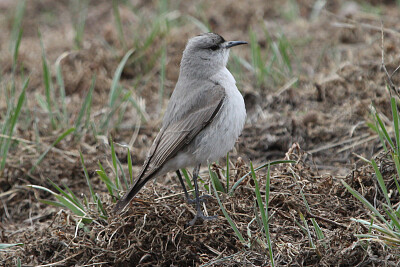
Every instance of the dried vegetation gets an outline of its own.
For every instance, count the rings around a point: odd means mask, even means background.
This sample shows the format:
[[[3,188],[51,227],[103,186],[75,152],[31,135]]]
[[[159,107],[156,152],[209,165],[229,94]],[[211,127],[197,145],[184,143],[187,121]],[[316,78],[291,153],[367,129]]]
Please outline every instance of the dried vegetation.
[[[50,198],[50,194],[29,189],[24,185],[34,184],[52,188],[47,178],[60,185],[65,184],[79,197],[89,194],[79,155],[81,150],[95,190],[100,196],[109,214],[115,204],[95,172],[99,160],[111,174],[111,158],[106,136],[112,136],[115,142],[132,145],[133,173],[137,172],[157,131],[161,116],[178,76],[181,53],[188,38],[202,32],[201,27],[208,26],[228,39],[250,39],[252,32],[262,58],[271,63],[271,68],[258,69],[251,52],[257,47],[236,49],[229,65],[245,98],[248,118],[244,132],[231,156],[232,184],[250,170],[249,161],[257,166],[269,160],[285,158],[295,160],[295,164],[276,166],[271,171],[269,222],[276,266],[399,266],[399,248],[386,246],[378,240],[367,242],[358,241],[354,234],[368,232],[367,228],[351,220],[355,218],[369,219],[369,211],[346,190],[340,180],[346,182],[379,208],[384,199],[377,185],[373,168],[360,160],[359,156],[369,159],[376,156],[394,204],[399,202],[399,196],[392,178],[395,168],[381,152],[382,148],[378,135],[366,125],[371,121],[369,106],[373,103],[386,122],[390,121],[390,100],[381,68],[381,21],[385,37],[383,47],[387,69],[392,72],[399,64],[400,42],[400,8],[392,0],[377,4],[372,1],[328,1],[320,11],[314,1],[301,0],[295,1],[180,1],[179,5],[171,1],[165,8],[166,1],[122,1],[118,9],[123,30],[119,33],[111,1],[97,1],[89,4],[80,49],[75,33],[72,1],[27,1],[22,23],[23,33],[18,56],[17,75],[13,74],[13,58],[9,45],[17,3],[0,0],[0,121],[6,119],[7,99],[11,83],[15,82],[18,93],[26,77],[30,77],[24,105],[14,133],[4,170],[0,170],[0,243],[23,243],[23,246],[0,251],[0,266],[16,266],[18,258],[25,267],[43,264],[71,266],[95,265],[110,266],[267,266],[270,261],[267,250],[259,240],[263,235],[257,216],[254,182],[250,177],[242,182],[233,195],[221,194],[221,201],[240,231],[252,246],[247,247],[240,242],[223,215],[214,197],[206,205],[209,215],[219,214],[218,220],[190,227],[184,227],[196,211],[185,202],[176,178],[170,175],[148,184],[126,212],[119,216],[112,215],[106,220],[98,220],[84,228],[77,228],[75,216],[70,212],[37,202],[35,195],[43,199]],[[114,108],[109,106],[110,89],[118,64],[131,47],[133,51],[121,74],[120,84],[130,93],[134,102],[122,102],[108,124],[95,134],[92,127],[81,127],[79,134],[65,137],[36,165],[38,158],[68,127],[76,122],[84,100],[90,91],[92,76],[96,76],[89,120],[101,126],[105,114]],[[58,88],[55,63],[60,62],[65,88],[65,98],[68,116],[58,127],[52,127],[51,117],[41,103],[46,93],[43,79],[41,46],[37,32],[38,27],[41,33],[54,85]],[[126,170],[126,150],[117,146],[117,155]],[[265,169],[256,172],[264,195],[266,173]],[[310,218],[317,221],[325,238],[319,240]],[[257,72],[268,73],[262,80],[258,79]],[[393,84],[400,84],[399,75],[394,75]],[[208,174],[204,169],[201,176],[207,181]]]

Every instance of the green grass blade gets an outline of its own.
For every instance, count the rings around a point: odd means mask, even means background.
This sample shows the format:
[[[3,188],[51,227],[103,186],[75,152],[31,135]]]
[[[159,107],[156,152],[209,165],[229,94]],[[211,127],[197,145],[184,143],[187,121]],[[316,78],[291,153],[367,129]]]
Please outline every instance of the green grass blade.
[[[112,162],[114,170],[115,176],[115,186],[119,189],[121,190],[122,189],[121,187],[120,180],[118,174],[117,158],[116,155],[114,144],[111,137],[110,138],[111,150]]]
[[[345,181],[341,180],[342,183],[351,194],[360,201],[381,220],[386,224],[388,225],[389,224],[386,220],[375,207],[358,192],[349,186]]]
[[[17,246],[22,246],[25,244],[21,243],[11,243],[13,244],[0,243],[0,250],[1,250]]]
[[[127,109],[129,105],[128,106],[128,101],[124,101],[118,109],[118,117],[114,125],[113,126],[114,128],[118,128],[123,121],[124,121],[124,117]]]
[[[24,83],[21,94],[18,98],[17,106],[16,107],[11,116],[9,121],[5,121],[7,122],[5,123],[9,125],[8,130],[8,134],[9,138],[5,141],[4,145],[4,149],[2,146],[2,155],[1,153],[2,159],[0,167],[0,171],[2,171],[5,167],[5,165],[9,148],[11,143],[11,138],[13,135],[16,123],[19,117],[21,110],[23,104],[25,100],[26,89],[28,85],[29,81],[29,77]]]
[[[40,202],[44,204],[56,207],[66,208],[65,207],[62,203],[55,201],[48,200],[44,199],[36,199]]]
[[[388,143],[389,143],[393,150],[397,149],[396,148],[388,133],[384,124],[380,118],[379,114],[376,111],[375,116],[377,121],[379,125],[381,130],[382,130],[383,135]]]
[[[285,163],[287,164],[296,163],[296,161],[290,160],[276,160],[278,161],[274,161],[266,163],[254,169],[256,171],[257,171],[266,167],[275,165]],[[232,187],[229,192],[230,196],[231,195],[233,194],[235,189],[242,183],[244,179],[250,175],[251,175],[251,171],[250,171],[239,179]]]
[[[85,165],[83,156],[81,151],[79,149],[79,151],[81,162],[83,169],[87,184],[88,184],[89,190],[93,201],[96,202],[96,196],[93,189],[92,185],[90,181],[90,177],[89,176]]]
[[[125,55],[119,64],[115,72],[110,90],[109,101],[109,107],[113,108],[112,107],[114,106],[115,102],[119,95],[120,94],[119,85],[120,78],[124,67],[127,61],[134,51],[135,50],[131,49]]]
[[[113,183],[109,178],[104,171],[100,170],[97,170],[96,172],[99,176],[99,177],[105,184],[107,188],[110,195],[113,196],[114,196],[114,194],[113,190],[117,190],[117,189]]]
[[[48,112],[47,102],[46,101],[40,94],[36,92],[35,95],[36,100],[39,106],[46,112]]]
[[[268,218],[269,218],[268,211],[269,205],[270,187],[270,181],[271,177],[270,172],[270,165],[268,165],[266,181],[266,187],[265,204],[266,202],[265,209],[265,213],[267,217]],[[269,224],[267,224],[267,228],[266,231],[268,232],[267,237],[267,242],[270,255],[271,259],[271,263],[274,259],[273,258],[272,244],[269,232]]]
[[[381,173],[375,161],[372,158],[371,163],[374,169],[375,173],[377,177],[378,182],[388,205],[391,207],[390,197],[389,199],[387,188],[384,181]]]
[[[69,118],[66,103],[66,99],[65,86],[60,63],[62,59],[65,55],[68,55],[65,53],[59,57],[56,61],[55,65],[56,71],[56,78],[59,90],[61,106],[62,108],[62,120],[64,124],[65,127],[67,127]]]
[[[372,128],[378,135],[381,143],[383,147],[385,152],[388,152],[387,145],[386,147],[385,137],[383,133],[380,129],[380,127],[378,121],[375,119],[374,119],[375,127]],[[375,118],[375,116],[373,117]]]
[[[396,185],[397,191],[398,192],[400,192],[400,187],[398,179],[399,176],[400,178],[400,165],[399,156],[395,154],[392,155],[392,156],[395,163],[397,173],[393,175],[393,179]],[[400,210],[400,204],[397,209]]]
[[[77,118],[75,122],[75,128],[78,130],[74,133],[76,134],[81,127],[80,127],[83,116],[87,113],[90,115],[90,108],[92,100],[93,91],[95,87],[96,80],[96,76],[94,75],[92,78],[92,80],[90,88],[88,93],[86,97],[85,96],[85,100],[83,103]],[[88,118],[86,118],[86,122],[88,123]]]
[[[400,239],[400,231],[399,233],[400,227],[400,222],[399,218],[394,210],[389,207],[387,208],[389,209],[384,209],[386,213],[389,217],[391,220],[393,226],[395,226],[391,229],[393,233],[393,235]],[[395,228],[397,228],[397,232],[396,233]]]
[[[67,208],[76,215],[79,216],[85,216],[85,212],[80,207],[76,205],[68,199],[62,196],[57,194],[56,196],[55,194],[55,198]]]
[[[69,187],[65,184],[63,184],[64,188],[68,191],[70,197],[72,198],[73,202],[83,209],[84,207],[80,200],[77,197]]]
[[[309,240],[310,246],[311,248],[315,248],[315,245],[313,241],[309,227],[307,222],[303,214],[300,211],[300,217],[304,225],[303,231],[307,234]]]
[[[62,189],[50,179],[48,179],[48,180],[57,191],[63,196],[73,203],[77,206],[78,206],[82,209],[84,209],[83,205],[82,204],[79,200],[77,200],[75,196],[73,197],[71,196],[66,192]]]
[[[102,203],[100,198],[98,194],[96,192],[96,196],[97,202],[96,202],[98,209],[98,210],[100,213],[101,214],[104,216],[105,216],[105,218],[108,216],[106,211],[103,206],[103,203]]]
[[[130,184],[133,184],[133,177],[132,162],[131,155],[129,147],[127,148],[128,152],[127,159],[128,168],[129,176]]]
[[[39,36],[42,53],[42,63],[43,77],[45,88],[45,92],[47,107],[47,111],[49,114],[51,122],[53,129],[56,129],[56,123],[53,114],[53,108],[52,93],[52,89],[51,76],[47,61],[46,56],[45,50],[42,37],[40,32],[38,29],[38,34]]]
[[[22,37],[23,29],[22,31],[22,27],[19,31],[16,42],[15,43],[13,54],[13,58],[12,71],[13,75],[15,74],[17,63],[19,49]],[[14,84],[14,80],[13,78],[13,82]]]
[[[229,224],[234,231],[236,235],[243,245],[244,245],[248,247],[251,245],[247,242],[246,242],[244,238],[238,229],[236,225],[233,221],[224,207],[219,197],[219,195],[214,183],[214,179],[211,179],[214,192],[215,195],[218,203],[223,213]],[[213,173],[210,168],[210,165],[209,168],[209,172],[210,176],[214,174]]]
[[[42,190],[55,196],[56,195],[58,194],[49,189],[45,187],[36,185],[27,185],[28,188],[30,188]]]
[[[120,101],[112,107],[110,112],[104,116],[103,122],[101,125],[101,129],[104,130],[108,125],[110,120],[113,116],[127,100],[128,101],[131,96],[131,92],[129,91],[127,91],[123,96],[121,100],[122,101]]]
[[[400,155],[400,143],[399,124],[399,119],[397,106],[396,99],[393,97],[391,97],[391,103],[393,119],[393,124],[395,133],[396,147],[396,154],[399,155]]]
[[[159,93],[158,91],[159,97],[159,111],[161,112],[163,107],[164,95],[164,90],[165,82],[166,76],[165,78],[166,68],[166,59],[167,47],[166,42],[163,42],[162,48],[161,51],[161,63],[160,76],[160,80]]]
[[[266,181],[266,191],[265,198],[266,208],[265,212],[268,216],[269,199],[270,193],[270,169],[271,165],[268,165]]]
[[[82,209],[72,201],[71,201],[69,197],[66,197],[62,195],[58,194],[47,188],[42,186],[32,185],[27,186],[31,188],[43,190],[53,195],[59,202],[54,202],[54,201],[38,199],[40,202],[51,205],[58,206],[62,206],[69,209],[75,214],[79,216],[84,216],[85,214],[84,210]],[[54,182],[53,185],[55,185]]]
[[[265,67],[263,61],[261,57],[260,48],[258,44],[257,36],[253,30],[250,30],[250,43],[251,57],[253,68],[254,69],[257,81],[257,85],[261,85],[264,79]]]
[[[264,228],[264,232],[269,248],[269,255],[271,262],[271,266],[274,266],[274,259],[271,240],[270,239],[269,227],[267,215],[261,196],[260,190],[257,178],[253,167],[252,162],[250,162],[251,174],[255,184],[255,191],[258,207],[261,214],[261,217]],[[268,165],[268,170],[271,170],[270,169],[270,165]],[[267,176],[268,174],[269,176],[269,171],[268,172]]]
[[[291,46],[288,40],[287,39],[284,35],[282,35],[279,42],[278,46],[281,57],[284,64],[290,74],[292,73],[292,69],[291,60],[289,55],[291,51]]]
[[[72,3],[73,7],[71,11],[72,15],[73,25],[75,32],[74,38],[75,46],[78,49],[82,47],[84,31],[87,17],[88,10],[89,0],[74,0],[76,1],[72,1]]]
[[[39,198],[35,192],[35,198],[40,202],[44,204],[53,206],[58,207],[64,208],[65,207],[62,203],[55,201],[43,199]],[[49,193],[54,196],[55,196],[58,194],[47,188],[42,186],[32,185],[27,185],[28,188],[37,189],[42,190]]]
[[[19,0],[17,5],[15,14],[12,27],[11,34],[10,42],[9,46],[10,50],[13,48],[18,41],[18,35],[20,34],[22,27],[22,20],[23,20],[26,8],[26,0]]]
[[[122,175],[122,179],[124,183],[126,188],[129,188],[128,180],[127,179],[121,163],[119,159],[116,156],[117,163]]]
[[[48,147],[44,153],[42,153],[38,160],[35,163],[30,170],[29,173],[31,173],[34,171],[38,164],[42,163],[41,162],[50,150],[54,147],[62,140],[67,136],[76,130],[74,129],[76,128],[72,127],[64,132],[53,142],[51,146]]]
[[[211,180],[212,180],[216,187],[217,191],[221,192],[226,193],[226,190],[219,179],[217,174],[213,171],[211,171],[210,176]],[[210,165],[208,167],[210,170]]]
[[[118,36],[119,41],[123,49],[124,51],[126,47],[125,37],[124,36],[121,19],[118,4],[119,0],[113,0],[112,3],[113,13],[117,30]]]
[[[322,231],[322,230],[319,225],[316,221],[315,218],[311,218],[311,220],[313,224],[318,241],[319,240],[323,240],[325,237]],[[324,242],[324,247],[328,247],[327,246]]]
[[[371,229],[375,230],[379,232],[384,235],[392,237],[399,239],[400,237],[400,233],[397,233],[386,227],[383,225],[382,227],[381,225],[377,223],[371,222],[361,219],[352,219],[352,220],[357,222],[363,224]],[[369,231],[370,234],[374,232],[370,231]]]
[[[185,179],[188,186],[189,190],[193,190],[194,188],[194,186],[193,186],[189,175],[186,169],[184,168],[182,168],[181,171]]]
[[[324,234],[323,234],[322,230],[319,225],[315,219],[316,218],[311,218],[311,221],[313,225],[316,235],[318,240],[321,240],[325,238]],[[300,190],[300,193],[303,199],[306,208],[310,215],[311,214],[312,214],[311,210],[308,203],[302,190]],[[327,246],[324,242],[324,247],[328,247]]]
[[[85,131],[87,131],[92,124],[91,117],[90,119],[91,113],[92,102],[94,87],[94,85],[96,78],[95,74],[93,77],[93,87],[90,88],[90,95],[86,109],[85,123],[84,126]]]

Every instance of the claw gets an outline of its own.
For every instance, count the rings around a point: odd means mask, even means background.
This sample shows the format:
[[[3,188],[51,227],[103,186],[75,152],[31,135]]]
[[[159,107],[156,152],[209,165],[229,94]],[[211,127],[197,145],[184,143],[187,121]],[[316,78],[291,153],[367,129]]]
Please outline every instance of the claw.
[[[200,204],[201,203],[205,203],[212,197],[209,195],[203,195],[199,197]],[[196,199],[194,198],[188,198],[187,201],[188,204],[192,204],[196,203]]]
[[[202,211],[201,208],[201,203],[203,203],[207,201],[212,196],[206,195],[199,196],[199,190],[197,180],[198,174],[200,167],[200,165],[198,165],[194,168],[193,173],[193,179],[195,190],[195,197],[194,199],[190,198],[183,180],[179,171],[180,170],[176,171],[177,174],[184,191],[186,199],[189,204],[196,204],[196,208],[197,212],[195,216],[190,222],[185,225],[185,227],[189,226],[193,226],[197,220],[198,219],[200,219],[204,221],[207,220],[212,220],[217,219],[217,216],[205,216]]]
[[[217,215],[213,216],[205,216],[201,210],[200,212],[198,212],[192,220],[185,225],[188,226],[193,226],[198,219],[200,219],[204,221],[209,220],[214,220],[218,218],[218,216]]]

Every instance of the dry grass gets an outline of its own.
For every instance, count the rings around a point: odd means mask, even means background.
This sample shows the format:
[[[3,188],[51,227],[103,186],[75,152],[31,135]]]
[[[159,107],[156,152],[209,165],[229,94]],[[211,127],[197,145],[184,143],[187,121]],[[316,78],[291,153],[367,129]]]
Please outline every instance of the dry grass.
[[[9,45],[16,5],[13,1],[0,1],[0,119],[2,124],[6,117],[7,97],[14,82],[17,96],[26,77],[30,77],[24,104],[16,126],[4,170],[0,171],[0,243],[24,243],[22,247],[0,251],[0,265],[13,266],[19,258],[24,266],[46,264],[61,265],[150,266],[199,266],[269,265],[267,249],[257,241],[263,234],[257,219],[250,223],[256,216],[254,186],[250,177],[240,185],[233,196],[221,194],[222,202],[243,235],[251,241],[250,249],[240,243],[213,198],[206,205],[209,215],[219,214],[218,220],[186,228],[184,224],[193,217],[194,208],[184,202],[176,177],[170,175],[148,184],[125,214],[92,223],[87,229],[77,228],[75,215],[38,202],[33,192],[23,186],[33,184],[50,187],[47,177],[58,184],[67,184],[79,198],[88,192],[79,156],[81,150],[95,190],[99,193],[107,211],[111,211],[114,204],[105,187],[95,173],[99,160],[111,175],[110,148],[105,141],[109,135],[118,143],[131,145],[134,174],[138,170],[157,131],[161,117],[178,76],[181,53],[188,38],[201,32],[193,17],[228,39],[250,40],[250,32],[254,32],[262,57],[271,60],[271,55],[277,56],[265,81],[259,82],[251,65],[251,47],[235,50],[229,65],[245,98],[249,119],[232,157],[231,185],[249,171],[249,160],[260,164],[269,160],[286,158],[296,160],[296,164],[272,168],[269,221],[276,265],[313,266],[399,265],[399,251],[377,242],[360,242],[353,234],[368,232],[350,218],[368,218],[368,210],[345,190],[340,180],[345,181],[370,201],[380,203],[383,198],[377,189],[373,169],[360,161],[358,155],[368,159],[378,154],[382,148],[376,135],[366,124],[370,119],[370,104],[374,103],[386,121],[390,121],[390,103],[381,66],[381,20],[384,26],[385,40],[383,49],[389,73],[399,65],[398,57],[400,45],[398,27],[399,7],[391,3],[374,8],[365,1],[351,6],[342,1],[331,1],[320,11],[309,1],[260,1],[224,3],[213,1],[171,3],[142,1],[121,3],[118,9],[122,25],[123,40],[116,25],[111,1],[99,1],[89,4],[81,49],[76,49],[71,1],[27,1],[22,23],[23,32],[16,69],[13,75],[13,55]],[[55,62],[59,59],[65,86],[65,101],[68,114],[67,119],[52,127],[49,113],[39,102],[45,98],[40,41],[36,32],[40,28],[54,88],[53,101],[60,101],[61,97],[56,77]],[[115,71],[120,61],[131,47],[134,51],[123,69],[119,83],[135,102],[122,102],[103,130],[98,126],[114,106],[109,107],[109,95]],[[33,172],[29,172],[39,157],[65,130],[74,125],[90,88],[93,74],[96,78],[87,126],[84,116],[79,134],[67,136],[51,150]],[[395,185],[389,183],[394,167],[382,157],[380,163],[389,189],[395,192]],[[325,238],[319,241],[310,219],[316,220]],[[126,150],[117,146],[117,155],[126,169]],[[279,43],[291,45],[289,50],[274,50],[270,47]],[[257,173],[261,188],[265,188],[265,169]],[[280,56],[289,51],[290,63]],[[393,203],[400,201],[398,194],[392,193]],[[49,194],[37,192],[41,198],[50,198]],[[164,47],[166,58],[164,66],[161,59]],[[395,84],[400,84],[398,75],[392,78]],[[160,95],[160,85],[165,91]]]

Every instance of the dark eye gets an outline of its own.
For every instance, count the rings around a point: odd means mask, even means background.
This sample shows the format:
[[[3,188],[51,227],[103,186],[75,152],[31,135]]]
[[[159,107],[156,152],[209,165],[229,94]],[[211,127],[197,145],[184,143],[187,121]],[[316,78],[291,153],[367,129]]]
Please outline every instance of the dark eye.
[[[214,51],[220,48],[219,47],[218,45],[213,45],[215,46],[210,46],[212,47],[208,48]]]

